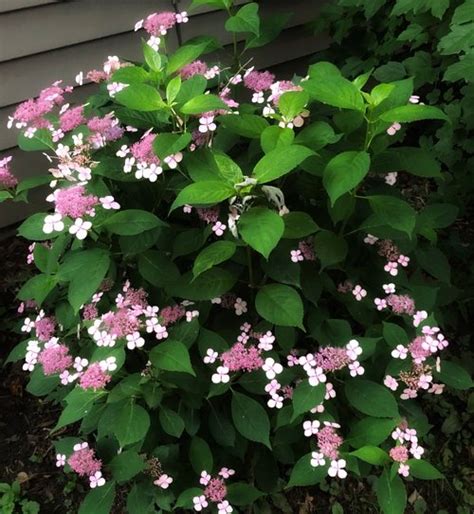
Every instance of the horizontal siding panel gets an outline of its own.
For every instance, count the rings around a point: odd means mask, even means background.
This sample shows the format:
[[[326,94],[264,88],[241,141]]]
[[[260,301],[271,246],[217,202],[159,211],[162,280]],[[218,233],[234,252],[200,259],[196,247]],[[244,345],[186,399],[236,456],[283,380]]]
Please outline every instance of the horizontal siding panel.
[[[73,84],[75,75],[81,70],[87,71],[93,68],[101,68],[108,55],[117,55],[126,60],[136,60],[141,58],[142,54],[140,37],[134,32],[130,32],[53,51],[6,62],[0,64],[0,74],[2,81],[0,92],[0,107],[18,103],[28,98],[36,96],[41,89],[49,85],[56,80],[63,79],[66,84]],[[175,33],[169,33],[169,46],[173,49],[177,47],[177,39]]]
[[[173,10],[172,0],[83,0],[44,6],[40,9],[16,11],[0,15],[0,61],[8,60],[38,53],[133,30],[135,22],[152,12],[164,10]]]
[[[180,11],[187,11],[189,16],[193,16],[210,12],[217,10],[214,6],[210,5],[203,5],[199,7],[192,10],[191,11],[190,7],[192,3],[192,0],[175,0],[176,7]],[[236,6],[240,6],[246,3],[248,3],[253,0],[234,0],[233,5]]]
[[[62,0],[0,0],[0,13],[10,12],[12,11],[19,10],[32,7],[43,6],[49,4],[56,3]]]

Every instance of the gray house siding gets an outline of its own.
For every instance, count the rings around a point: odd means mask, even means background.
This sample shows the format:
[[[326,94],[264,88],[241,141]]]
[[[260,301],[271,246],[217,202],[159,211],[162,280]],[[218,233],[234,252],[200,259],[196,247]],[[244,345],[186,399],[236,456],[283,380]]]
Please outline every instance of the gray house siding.
[[[13,155],[13,170],[20,179],[43,173],[47,168],[47,161],[41,154],[21,152],[16,145],[16,130],[6,130],[6,122],[18,103],[36,95],[39,90],[60,79],[72,85],[77,72],[100,67],[108,55],[118,55],[124,59],[139,59],[141,55],[140,35],[133,32],[134,22],[152,12],[163,10],[184,10],[190,6],[190,0],[81,0],[71,1],[51,0],[0,0],[0,158],[6,155]],[[315,17],[324,0],[260,0],[261,15],[290,12],[294,13],[282,34],[269,46],[252,51],[253,64],[260,68],[278,67],[279,72],[291,75],[297,65],[301,71],[302,59],[327,45],[325,38],[318,39],[304,30],[303,24]],[[177,47],[179,39],[184,41],[201,34],[216,36],[225,46],[232,41],[224,29],[225,14],[206,6],[194,11],[188,24],[180,26],[180,32],[170,32],[168,46],[172,49]],[[7,202],[0,205],[0,227],[4,227],[20,220],[44,206],[44,191],[34,191],[28,204]],[[83,102],[94,88],[94,84],[86,84],[75,89],[70,101]],[[237,4],[244,4],[247,0],[237,0]]]

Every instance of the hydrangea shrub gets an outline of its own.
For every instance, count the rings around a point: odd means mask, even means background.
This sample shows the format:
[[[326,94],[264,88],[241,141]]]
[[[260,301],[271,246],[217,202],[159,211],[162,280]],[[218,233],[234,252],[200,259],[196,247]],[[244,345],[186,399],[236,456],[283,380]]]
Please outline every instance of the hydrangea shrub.
[[[210,38],[193,39],[171,54],[166,51],[166,34],[175,24],[188,22],[187,13],[153,13],[134,27],[147,33],[143,46],[144,65],[109,57],[102,69],[87,73],[99,90],[85,105],[71,106],[67,99],[72,88],[57,82],[17,108],[10,123],[20,131],[19,144],[25,151],[43,151],[50,164],[50,175],[16,183],[8,159],[1,162],[2,198],[23,199],[30,188],[49,182],[51,211],[32,215],[19,228],[19,236],[32,241],[27,259],[38,271],[18,292],[24,339],[11,353],[9,361],[23,360],[23,369],[32,375],[27,390],[62,406],[55,429],[56,466],[81,477],[89,489],[79,513],[109,513],[116,497],[124,498],[127,513],[145,513],[157,507],[162,511],[269,512],[285,489],[355,476],[359,480],[375,474],[375,491],[383,513],[402,513],[406,503],[405,478],[438,479],[443,475],[429,463],[429,449],[422,443],[431,427],[417,400],[427,394],[442,394],[445,385],[467,390],[472,380],[460,365],[442,358],[448,343],[442,332],[443,313],[438,298],[437,230],[449,224],[450,209],[439,203],[416,210],[396,186],[400,174],[438,176],[441,167],[426,149],[402,146],[396,134],[404,124],[427,119],[442,126],[448,119],[439,108],[424,105],[414,93],[412,79],[375,84],[368,73],[350,82],[328,61],[310,66],[307,76],[281,81],[270,72],[238,64],[236,69],[205,61],[203,55],[216,46]],[[238,9],[223,1],[229,12],[227,31],[246,34],[248,48],[267,40],[254,3]],[[390,164],[396,158],[404,163],[395,173]],[[428,274],[423,263],[432,258],[435,265]]]

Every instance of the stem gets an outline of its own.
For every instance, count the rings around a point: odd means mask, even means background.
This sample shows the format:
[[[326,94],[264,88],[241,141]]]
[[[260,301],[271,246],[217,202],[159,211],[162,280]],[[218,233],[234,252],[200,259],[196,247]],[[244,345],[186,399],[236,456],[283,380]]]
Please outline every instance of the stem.
[[[254,276],[252,262],[252,254],[251,249],[248,245],[247,247],[247,259],[249,271],[249,286],[251,289],[255,289]]]

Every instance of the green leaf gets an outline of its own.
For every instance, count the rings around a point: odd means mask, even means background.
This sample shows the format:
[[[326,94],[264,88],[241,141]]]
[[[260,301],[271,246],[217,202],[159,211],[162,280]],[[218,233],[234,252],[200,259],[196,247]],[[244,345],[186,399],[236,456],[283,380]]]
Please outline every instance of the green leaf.
[[[323,184],[330,198],[332,207],[335,204],[336,200],[346,193],[350,191],[360,184],[367,174],[370,166],[370,155],[366,152],[349,151],[337,155],[328,162],[324,171]]]
[[[177,281],[166,285],[166,290],[171,296],[175,296],[189,300],[197,301],[200,300],[210,300],[219,296],[229,291],[235,285],[237,278],[235,274],[223,269],[217,267],[213,267],[194,278],[191,272],[185,274]]]
[[[191,364],[190,358],[188,350],[184,344],[178,341],[168,339],[165,341],[160,343],[151,350],[150,355],[150,359],[152,363],[157,369],[187,373],[196,376]]]
[[[129,85],[115,95],[115,100],[120,104],[130,109],[143,112],[153,111],[166,108],[166,106],[161,97],[157,89],[147,84],[135,83]]]
[[[52,234],[45,234],[43,231],[44,220],[47,215],[46,213],[36,213],[29,217],[19,226],[18,230],[18,234],[26,239],[30,240],[39,241],[49,240],[58,236],[60,233],[56,232]]]
[[[338,263],[344,260],[347,254],[348,249],[346,241],[341,237],[330,231],[319,231],[314,238],[314,245],[318,259],[320,259],[322,268]]]
[[[198,58],[201,54],[205,52],[209,44],[209,41],[204,41],[193,44],[189,43],[180,47],[174,54],[170,56],[167,67],[167,74],[170,75]]]
[[[238,483],[233,483],[227,486],[227,493],[226,498],[231,505],[240,506],[250,505],[254,503],[257,499],[263,496],[263,493],[251,485],[243,482],[236,482]]]
[[[82,502],[79,509],[78,514],[109,514],[113,505],[115,497],[115,485],[114,481],[107,481],[106,484],[101,487],[96,488],[89,491]]]
[[[354,110],[363,112],[365,107],[362,95],[356,85],[343,77],[335,74],[330,76],[318,78],[312,78],[302,83],[304,90],[308,92],[311,99],[332,106],[340,108]]]
[[[169,104],[171,104],[175,100],[178,95],[181,88],[182,81],[180,76],[178,75],[169,81],[166,88],[166,97]]]
[[[297,115],[301,113],[307,104],[309,100],[309,95],[304,91],[288,91],[281,95],[278,101],[278,108],[282,115],[289,121],[294,119]]]
[[[304,313],[302,300],[297,292],[292,288],[286,285],[276,284],[270,284],[261,288],[256,295],[255,303],[258,314],[271,323],[282,326],[291,326],[303,328],[303,317]]]
[[[69,281],[68,298],[69,302],[73,308],[75,313],[79,312],[80,307],[88,301],[97,290],[105,277],[110,265],[110,259],[109,252],[103,249],[97,248],[87,250],[79,251],[68,254],[58,270],[57,277],[60,280]]]
[[[390,461],[390,459],[387,453],[381,449],[375,446],[364,446],[350,453],[350,455],[354,456],[363,461],[373,465],[382,465]]]
[[[213,180],[204,180],[187,186],[179,193],[172,205],[170,211],[187,204],[194,206],[207,205],[214,205],[234,195],[235,191],[234,188],[227,183],[222,181]]]
[[[298,486],[304,487],[318,484],[327,476],[328,464],[322,466],[314,467],[310,464],[312,457],[310,452],[299,459],[294,466],[291,473],[289,481],[286,488]]]
[[[441,177],[441,168],[439,163],[433,155],[427,150],[421,148],[409,147],[395,147],[381,153],[376,156],[372,164],[371,171],[386,173],[396,171],[404,171],[418,176],[427,177]]]
[[[193,275],[196,277],[214,266],[223,262],[231,258],[234,254],[236,250],[236,245],[231,241],[217,241],[202,250],[196,258],[193,267]]]
[[[128,84],[137,83],[141,83],[146,82],[149,78],[149,74],[146,70],[139,66],[127,66],[120,68],[114,72],[109,82],[118,82]],[[147,44],[146,46],[151,50],[153,50]]]
[[[219,175],[232,185],[242,182],[244,178],[241,168],[229,157],[225,154],[219,153],[214,153],[213,157],[216,164]]]
[[[474,384],[471,377],[465,368],[453,362],[442,360],[441,365],[440,372],[434,370],[434,376],[436,378],[454,389],[465,390],[472,388]]]
[[[325,391],[325,385],[321,384],[314,386],[310,385],[308,380],[303,380],[295,389],[292,397],[293,413],[291,420],[292,422],[300,415],[309,411],[319,405],[324,401]]]
[[[43,396],[48,394],[52,392],[60,383],[58,375],[45,375],[42,368],[39,366],[37,366],[30,375],[30,379],[26,387],[27,392],[35,396]]]
[[[378,445],[387,439],[398,423],[398,419],[384,419],[378,418],[366,417],[353,424],[347,440],[355,449],[366,445]]]
[[[29,152],[30,151],[35,151],[54,150],[54,146],[52,140],[52,136],[50,131],[46,129],[38,129],[31,138],[25,136],[22,130],[18,136],[18,145],[21,150]]]
[[[326,145],[335,143],[341,139],[341,135],[336,135],[333,128],[328,123],[321,121],[316,121],[299,132],[295,139],[295,143],[304,145],[316,151],[326,146]]]
[[[297,167],[306,159],[312,155],[315,155],[313,151],[303,146],[297,145],[289,145],[291,146],[278,147],[268,153],[258,161],[253,171],[253,176],[257,179],[259,183],[265,183],[276,179],[288,173]]]
[[[92,407],[97,400],[106,394],[105,391],[87,389],[85,390],[76,386],[65,398],[66,406],[63,410],[54,430],[57,430],[63,427],[80,420],[89,413]]]
[[[416,221],[416,211],[406,202],[398,198],[391,196],[369,196],[368,199],[372,209],[382,223],[387,225],[393,228],[404,232],[411,236],[415,227]]]
[[[224,128],[238,135],[248,138],[259,138],[264,130],[269,126],[268,121],[258,115],[242,113],[237,116],[233,114],[227,115],[222,115],[218,117],[218,120]]]
[[[288,239],[302,239],[318,231],[319,229],[318,225],[313,220],[310,215],[305,212],[296,211],[292,211],[282,217],[285,225],[283,238]]]
[[[13,198],[12,194],[7,191],[0,191],[0,203],[1,203],[9,199],[11,199]]]
[[[258,12],[259,7],[257,3],[249,3],[238,10],[236,14],[228,19],[225,24],[225,29],[230,32],[249,32],[258,37],[260,30],[260,20]]]
[[[461,53],[469,53],[474,45],[474,32],[472,29],[472,23],[460,25],[453,25],[451,31],[441,38],[438,45],[438,49],[441,55],[451,55]]]
[[[188,115],[193,115],[207,112],[217,110],[223,109],[227,110],[228,107],[218,96],[210,94],[203,94],[195,97],[187,101],[180,109],[181,113]]]
[[[18,299],[25,301],[28,300],[35,300],[38,304],[40,306],[52,290],[53,290],[57,283],[56,277],[44,274],[40,274],[32,277],[23,285],[17,295]]]
[[[153,149],[156,155],[161,159],[163,159],[180,151],[188,145],[192,138],[190,133],[179,134],[163,133],[156,136],[153,142]]]
[[[443,474],[435,467],[427,461],[420,459],[411,459],[407,462],[410,468],[410,475],[416,478],[424,480],[432,480],[441,479],[445,478]]]
[[[247,38],[245,49],[257,48],[266,45],[278,37],[278,36],[285,27],[291,17],[291,14],[278,12],[278,13],[268,15],[263,19],[261,21],[259,35],[254,37]]]
[[[190,447],[189,452],[189,458],[192,467],[196,474],[200,474],[204,470],[210,472],[213,468],[213,458],[211,450],[209,446],[205,440],[196,436],[192,438]]]
[[[402,479],[397,475],[391,479],[390,473],[386,468],[377,480],[375,488],[379,505],[382,510],[383,514],[404,514],[407,502],[405,486]]]
[[[114,457],[108,465],[114,479],[119,482],[125,482],[131,479],[139,473],[145,468],[145,464],[142,458],[134,451],[125,451]]]
[[[391,348],[395,348],[397,345],[401,345],[405,346],[409,343],[409,339],[407,334],[405,330],[401,327],[395,323],[383,322],[383,338]]]
[[[143,41],[142,46],[144,57],[146,63],[151,70],[157,72],[161,70],[162,60],[160,54],[149,45]],[[121,68],[124,69],[126,68]]]
[[[192,499],[196,496],[200,496],[202,493],[202,488],[197,487],[193,487],[185,490],[181,493],[177,499],[174,509],[183,508],[189,509],[189,510],[193,508],[193,503]]]
[[[402,123],[411,122],[429,119],[433,119],[449,121],[449,119],[445,113],[436,107],[425,105],[418,105],[412,104],[393,108],[380,115],[379,119],[386,122],[397,122]]]
[[[231,405],[232,417],[235,427],[242,436],[251,441],[259,442],[271,449],[269,438],[270,428],[270,422],[267,414],[264,408],[257,402],[253,399],[243,394],[233,391]]]
[[[121,447],[142,441],[145,437],[150,426],[150,418],[148,412],[142,407],[134,402],[134,400],[128,399],[127,400],[110,404],[107,408],[102,417],[101,421],[106,429],[116,437]]]
[[[276,212],[264,207],[253,207],[241,215],[238,222],[238,229],[242,239],[254,249],[263,255],[267,260],[273,248],[275,248],[282,236],[284,231],[284,223],[282,219]]]
[[[399,417],[397,403],[393,395],[384,386],[368,380],[359,379],[355,379],[346,382],[345,387],[345,394],[350,404],[362,413],[375,417]]]
[[[474,53],[470,53],[462,57],[461,56],[459,61],[454,63],[447,67],[442,80],[453,82],[460,80],[471,82],[474,81]]]
[[[416,253],[417,260],[422,269],[434,277],[441,281],[449,284],[451,279],[451,267],[444,253],[436,247],[429,247],[425,249],[419,248]]]
[[[174,411],[163,406],[159,409],[159,419],[162,427],[165,432],[173,437],[180,438],[184,430],[185,426],[183,419]]]
[[[169,283],[179,279],[180,275],[177,266],[172,262],[170,258],[163,253],[155,250],[148,250],[140,255],[138,259],[138,271],[143,278],[156,287],[162,287]]]
[[[136,235],[149,230],[159,227],[168,226],[151,212],[137,209],[130,209],[117,212],[109,217],[103,222],[102,226],[106,228],[110,233],[126,236]]]
[[[433,228],[435,229],[448,227],[456,220],[459,210],[458,206],[446,203],[441,204],[432,204],[428,205],[420,212],[417,220],[420,226]]]
[[[288,128],[284,128],[274,125],[276,126],[270,126],[266,128],[263,131],[260,136],[261,147],[266,154],[277,148],[282,147],[286,147],[290,146],[293,142],[295,136],[293,130]]]

